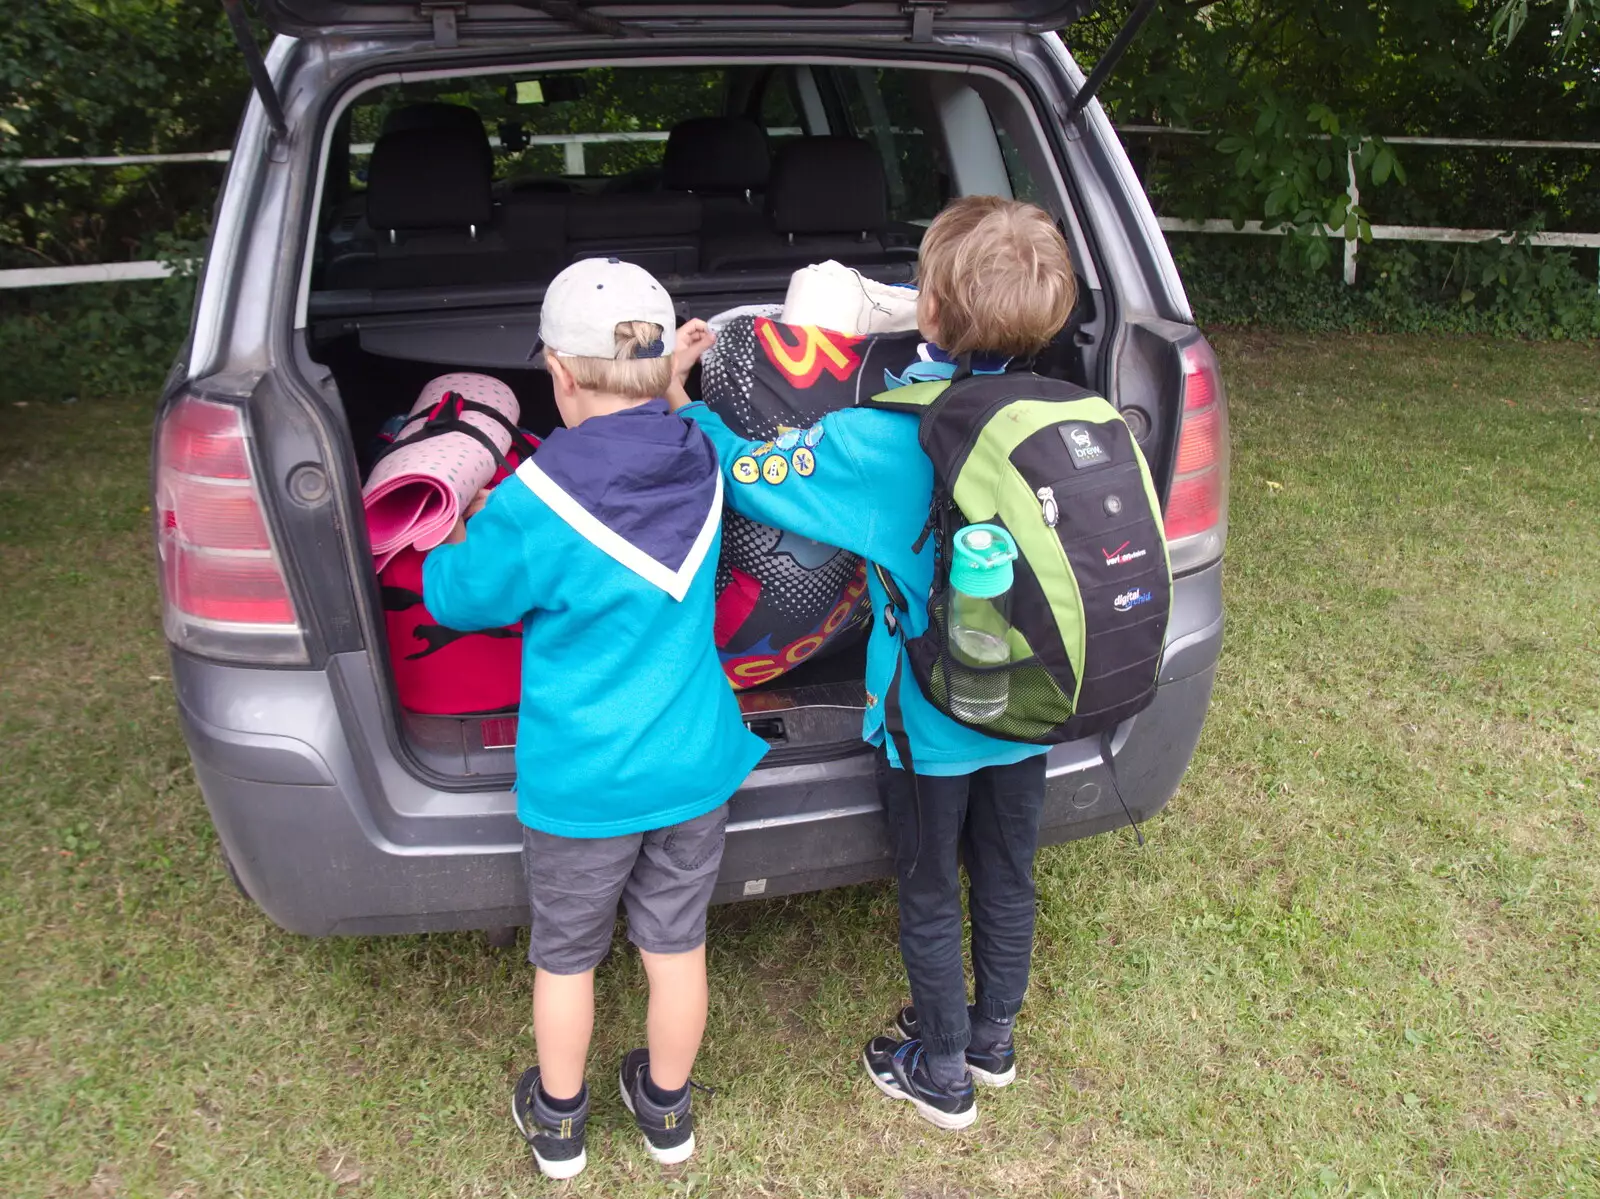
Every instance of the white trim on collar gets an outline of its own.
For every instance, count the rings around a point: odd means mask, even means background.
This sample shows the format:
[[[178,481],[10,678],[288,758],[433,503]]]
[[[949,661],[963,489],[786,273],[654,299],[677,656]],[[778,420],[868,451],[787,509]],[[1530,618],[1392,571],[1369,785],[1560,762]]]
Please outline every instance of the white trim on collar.
[[[715,492],[705,521],[681,566],[674,572],[597,519],[537,465],[536,459],[530,457],[518,466],[514,475],[580,536],[630,571],[669,594],[676,602],[683,600],[715,537],[722,516],[723,487],[720,469],[715,472]]]

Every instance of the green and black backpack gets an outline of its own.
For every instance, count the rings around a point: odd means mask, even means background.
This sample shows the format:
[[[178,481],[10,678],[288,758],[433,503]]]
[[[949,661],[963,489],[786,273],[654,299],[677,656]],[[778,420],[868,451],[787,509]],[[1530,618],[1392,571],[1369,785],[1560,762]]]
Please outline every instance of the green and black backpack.
[[[1119,723],[1146,707],[1155,695],[1171,601],[1171,577],[1160,505],[1147,463],[1121,415],[1107,400],[1075,385],[1021,371],[910,385],[874,396],[868,406],[918,414],[920,445],[934,464],[934,502],[917,550],[930,535],[936,538],[937,556],[925,634],[905,641],[905,655],[924,694],[938,710],[979,732],[1008,741],[1050,745],[1100,734],[1108,765],[1111,734]],[[961,527],[980,522],[1005,528],[1018,548],[1011,600],[1012,662],[983,669],[1008,673],[1004,709],[981,724],[952,710],[951,692],[962,690],[959,672],[972,669],[952,656],[948,636],[952,538]],[[898,703],[899,665],[885,702],[886,727],[904,762],[911,764]],[[895,610],[907,611],[907,601],[881,569],[878,573],[890,597],[889,626],[898,632]]]

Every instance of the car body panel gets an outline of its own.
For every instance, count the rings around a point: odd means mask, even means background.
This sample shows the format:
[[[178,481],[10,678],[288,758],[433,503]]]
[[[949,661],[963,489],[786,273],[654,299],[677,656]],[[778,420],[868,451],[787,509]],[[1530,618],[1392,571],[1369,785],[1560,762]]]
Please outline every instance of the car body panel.
[[[285,20],[346,11],[402,13],[387,30],[345,28],[337,38],[278,38],[266,58],[287,115],[287,137],[273,134],[256,98],[242,121],[201,286],[188,361],[174,380],[246,406],[256,468],[307,626],[308,665],[298,669],[227,665],[172,651],[180,721],[223,848],[241,886],[280,926],[306,934],[400,932],[507,925],[527,920],[514,798],[506,774],[444,776],[423,766],[405,747],[386,665],[372,579],[362,588],[365,542],[357,526],[360,486],[332,373],[309,358],[295,316],[305,311],[306,247],[322,164],[322,130],[350,81],[426,60],[430,74],[505,61],[507,45],[478,37],[477,14],[513,6],[473,4],[456,49],[436,49],[414,6],[287,2],[266,5]],[[1058,159],[1097,282],[1103,278],[1112,341],[1098,357],[1101,390],[1168,392],[1173,384],[1154,359],[1195,330],[1170,254],[1098,102],[1072,130],[1053,123],[1083,79],[1056,35],[1024,36],[1020,19],[1004,29],[946,23],[976,5],[947,5],[929,45],[906,44],[900,5],[852,5],[854,14],[897,12],[902,34],[871,46],[839,25],[805,39],[680,28],[648,40],[648,54],[703,59],[716,53],[890,57],[910,53],[992,63],[1025,81]],[[717,901],[788,893],[884,877],[893,869],[868,746],[848,741],[818,746],[817,760],[759,768],[735,797]],[[1221,562],[1177,579],[1159,692],[1151,707],[1123,726],[1113,744],[1116,782],[1130,811],[1142,821],[1162,809],[1179,785],[1203,726],[1222,638]],[[1052,748],[1043,839],[1062,842],[1127,823],[1094,741]],[[552,24],[540,53],[604,58],[618,47]],[[297,505],[287,498],[287,475],[310,463],[328,473],[328,494],[316,505]],[[806,7],[808,29],[845,10]]]
[[[286,930],[315,935],[492,927],[526,922],[520,831],[511,791],[443,791],[420,783],[385,752],[375,674],[365,654],[339,655],[326,671],[267,670],[217,664],[174,652],[180,719],[201,787],[228,859],[246,893]],[[892,860],[869,747],[834,760],[758,769],[733,800],[727,847],[715,894],[716,902],[818,889],[892,875]],[[1156,701],[1122,728],[1113,743],[1116,785],[1134,818],[1145,821],[1163,808],[1175,791],[1201,733],[1222,640],[1219,566],[1175,581],[1172,631]],[[1093,739],[1053,748],[1041,840],[1051,843],[1089,836],[1127,823]]]
[[[273,31],[299,36],[360,35],[432,31],[436,13],[444,12],[458,34],[523,36],[572,28],[580,20],[612,23],[641,35],[686,28],[705,34],[726,31],[776,30],[807,33],[811,28],[854,33],[907,32],[914,8],[925,7],[937,30],[1042,32],[1062,28],[1094,9],[1095,0],[1036,0],[1032,3],[943,3],[916,5],[897,0],[884,3],[818,0],[801,3],[760,3],[716,2],[689,6],[669,3],[575,4],[583,16],[568,20],[543,12],[533,3],[395,3],[390,0],[257,0],[255,7]]]

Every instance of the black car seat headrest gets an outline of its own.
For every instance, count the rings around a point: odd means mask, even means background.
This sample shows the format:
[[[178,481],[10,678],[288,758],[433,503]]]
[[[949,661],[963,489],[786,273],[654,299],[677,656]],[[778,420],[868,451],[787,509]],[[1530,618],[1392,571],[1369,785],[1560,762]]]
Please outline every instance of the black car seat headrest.
[[[480,127],[475,133],[461,128],[407,128],[381,135],[374,148],[368,171],[367,216],[373,228],[383,230],[456,229],[475,232],[489,224],[492,212],[492,156]]]
[[[403,130],[426,128],[441,128],[483,133],[487,137],[481,116],[475,109],[461,105],[443,102],[425,102],[406,106],[392,110],[386,117],[380,132],[385,135]]]
[[[771,158],[765,130],[754,120],[747,117],[704,117],[684,121],[673,127],[668,136],[663,162],[663,184],[668,191],[690,191],[706,195],[735,195],[765,189],[771,170]]]
[[[776,156],[766,196],[775,231],[781,234],[877,234],[888,225],[887,181],[882,161],[871,145],[861,139],[828,136],[802,138],[785,144]]]

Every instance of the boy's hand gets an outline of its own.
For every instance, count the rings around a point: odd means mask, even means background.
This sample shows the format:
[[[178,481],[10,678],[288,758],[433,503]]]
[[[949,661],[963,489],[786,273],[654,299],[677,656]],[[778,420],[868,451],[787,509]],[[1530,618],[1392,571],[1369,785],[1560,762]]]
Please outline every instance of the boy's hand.
[[[694,319],[687,322],[677,330],[675,348],[673,354],[673,380],[680,386],[684,385],[693,367],[715,342],[715,335],[704,320]]]
[[[459,516],[449,535],[445,539],[445,543],[459,543],[465,540],[466,534],[466,520],[475,515],[484,508],[491,492],[487,489],[481,489],[474,497],[463,514]]]
[[[674,412],[691,402],[686,390],[686,380],[693,367],[715,342],[715,335],[705,321],[697,318],[687,322],[677,330],[675,348],[672,357],[672,380],[665,397]]]
[[[692,368],[715,342],[715,336],[706,321],[697,318],[687,322],[677,330],[673,361],[673,374],[675,382],[681,385],[685,383]]]

